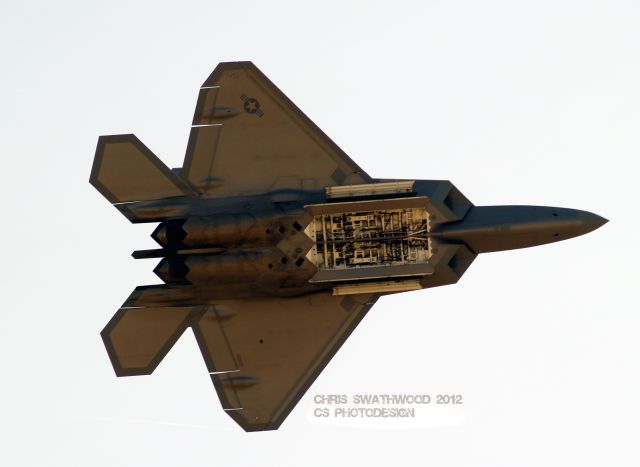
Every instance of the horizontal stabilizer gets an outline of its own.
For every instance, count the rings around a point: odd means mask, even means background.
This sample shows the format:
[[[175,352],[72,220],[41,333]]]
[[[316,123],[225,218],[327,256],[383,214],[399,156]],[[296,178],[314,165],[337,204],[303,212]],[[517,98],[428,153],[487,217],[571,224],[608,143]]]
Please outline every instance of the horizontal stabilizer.
[[[147,375],[152,373],[181,335],[190,323],[190,317],[194,307],[158,307],[156,308],[121,308],[113,317],[101,333],[102,338],[116,373],[119,376]]]
[[[90,183],[113,204],[136,201],[148,201],[190,195],[194,192],[177,176],[167,168],[163,162],[133,134],[103,136],[99,138],[90,178]]]

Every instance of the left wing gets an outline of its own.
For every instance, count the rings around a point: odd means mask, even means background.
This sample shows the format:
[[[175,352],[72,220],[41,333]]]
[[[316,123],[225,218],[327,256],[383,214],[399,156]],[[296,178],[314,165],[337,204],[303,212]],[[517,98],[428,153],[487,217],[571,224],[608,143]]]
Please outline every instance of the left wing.
[[[150,375],[186,329],[192,327],[222,405],[226,412],[246,431],[271,430],[277,429],[375,302],[379,296],[366,294],[335,296],[329,290],[309,295],[290,298],[260,298],[219,301],[216,305],[196,306],[129,307],[126,303],[112,318],[101,334],[117,376]]]
[[[245,431],[276,430],[377,299],[377,295],[332,296],[330,290],[320,293],[294,298],[265,298],[226,301],[210,307],[193,327],[199,345],[224,409]]]

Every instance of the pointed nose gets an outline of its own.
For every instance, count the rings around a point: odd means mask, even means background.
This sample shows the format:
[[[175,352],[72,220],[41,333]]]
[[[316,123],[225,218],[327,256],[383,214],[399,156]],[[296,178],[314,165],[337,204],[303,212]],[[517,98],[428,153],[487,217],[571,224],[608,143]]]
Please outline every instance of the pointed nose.
[[[549,233],[553,233],[553,241],[557,241],[575,237],[588,233],[596,229],[605,224],[608,220],[596,214],[586,211],[562,208],[545,208],[541,210],[542,217],[538,227],[542,234]]]
[[[465,242],[477,253],[523,248],[564,240],[591,232],[606,223],[607,219],[590,212],[572,209],[535,206],[483,206],[472,208],[465,218],[460,222],[444,226],[434,231],[434,235],[446,239]]]
[[[580,226],[580,231],[579,235],[585,234],[597,229],[608,222],[608,219],[605,218],[593,213],[585,211],[578,211],[580,214],[579,218]]]

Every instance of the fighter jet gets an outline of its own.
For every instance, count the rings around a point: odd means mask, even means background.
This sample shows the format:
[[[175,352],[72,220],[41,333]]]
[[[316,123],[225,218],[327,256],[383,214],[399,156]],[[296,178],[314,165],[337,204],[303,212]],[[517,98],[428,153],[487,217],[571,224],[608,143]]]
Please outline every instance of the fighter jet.
[[[375,302],[384,295],[457,283],[478,254],[527,247],[560,241],[590,232],[608,221],[589,212],[563,208],[531,206],[474,206],[449,180],[374,179],[358,166],[306,116],[251,62],[220,63],[200,88],[183,166],[170,170],[133,134],[100,136],[89,182],[132,223],[159,223],[151,235],[160,248],[133,252],[133,258],[162,258],[154,271],[164,283],[136,287],[100,334],[117,376],[150,375],[186,329],[191,326],[224,410],[246,431],[277,429]]]

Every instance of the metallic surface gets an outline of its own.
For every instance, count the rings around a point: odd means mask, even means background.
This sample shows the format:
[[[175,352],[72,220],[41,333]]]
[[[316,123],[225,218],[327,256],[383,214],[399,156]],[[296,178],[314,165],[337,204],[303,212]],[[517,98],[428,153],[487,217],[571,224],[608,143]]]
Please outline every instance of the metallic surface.
[[[137,287],[102,331],[103,340],[117,376],[150,375],[188,326],[192,328],[224,410],[247,431],[277,429],[379,296],[456,283],[478,254],[551,243],[591,232],[607,221],[586,211],[538,206],[475,206],[448,181],[371,179],[250,62],[221,63],[200,88],[183,168],[170,170],[133,135],[100,136],[89,181],[132,222],[159,222],[152,235],[160,248],[133,252],[134,258],[161,258],[154,271],[165,284]]]

